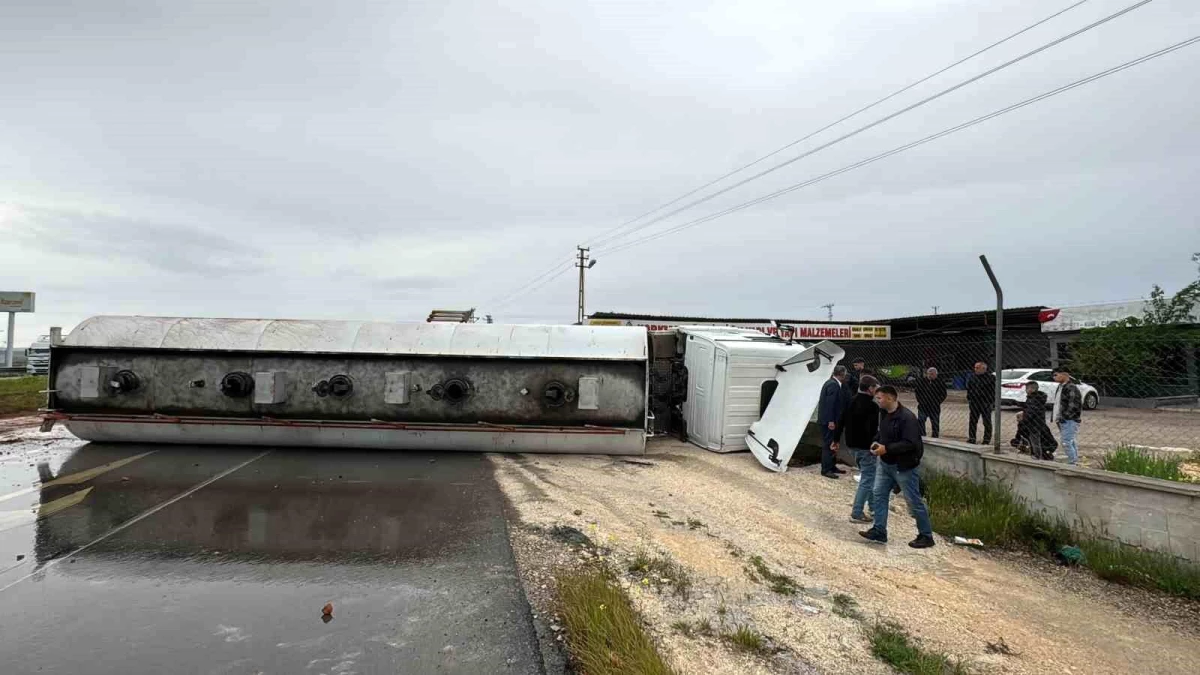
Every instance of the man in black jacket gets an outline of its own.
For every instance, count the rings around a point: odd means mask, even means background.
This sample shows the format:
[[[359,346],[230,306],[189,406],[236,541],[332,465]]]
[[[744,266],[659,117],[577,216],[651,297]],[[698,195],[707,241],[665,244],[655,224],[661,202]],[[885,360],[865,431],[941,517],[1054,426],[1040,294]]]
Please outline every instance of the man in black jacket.
[[[857,394],[861,377],[871,374],[865,368],[865,360],[859,357],[852,360],[851,367],[848,371],[844,386],[847,401],[850,401]]]
[[[874,483],[876,474],[878,459],[869,449],[877,434],[880,415],[880,410],[873,397],[879,381],[869,375],[863,375],[859,382],[858,391],[845,410],[838,425],[844,431],[846,444],[855,456],[861,474],[852,505],[851,522],[870,523],[874,521],[865,515],[864,508],[869,501],[874,512]],[[832,449],[837,450],[839,446],[835,442]]]
[[[987,362],[979,361],[974,364],[974,372],[967,381],[967,398],[969,410],[968,441],[972,444],[976,443],[978,422],[982,419],[984,431],[982,445],[990,444],[993,430],[992,413],[995,403],[995,376],[988,372]]]
[[[1046,416],[1048,400],[1046,394],[1040,391],[1038,383],[1031,380],[1026,382],[1026,399],[1022,406],[1022,412],[1018,413],[1018,423],[1016,435],[1010,443],[1019,449],[1028,448],[1031,458],[1053,461],[1057,443],[1046,422]]]
[[[836,467],[835,446],[839,432],[838,423],[846,406],[847,399],[843,388],[847,375],[847,368],[842,365],[836,365],[832,374],[832,378],[823,385],[818,402],[818,424],[821,429],[823,442],[821,460],[821,475],[827,478],[837,479],[843,471]]]
[[[929,548],[935,545],[927,507],[919,492],[919,467],[923,452],[923,444],[918,423],[914,414],[899,403],[897,390],[890,386],[878,387],[875,397],[876,402],[884,411],[871,452],[879,458],[874,490],[874,527],[860,533],[868,542],[886,544],[890,493],[893,485],[899,485],[917,524],[918,536],[908,544],[913,548]]]
[[[918,421],[923,436],[924,434],[926,418],[930,421],[931,429],[933,438],[938,438],[940,433],[940,419],[941,407],[947,396],[947,385],[942,381],[936,368],[930,367],[925,371],[925,376],[917,381],[914,386],[914,391],[917,401]]]

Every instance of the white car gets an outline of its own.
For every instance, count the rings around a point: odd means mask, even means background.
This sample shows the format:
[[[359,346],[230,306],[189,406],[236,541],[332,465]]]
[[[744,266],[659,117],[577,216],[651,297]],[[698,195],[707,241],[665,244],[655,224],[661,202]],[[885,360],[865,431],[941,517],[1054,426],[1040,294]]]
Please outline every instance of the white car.
[[[1032,381],[1037,382],[1040,391],[1046,394],[1048,399],[1048,404],[1052,404],[1059,385],[1053,379],[1053,369],[1009,369],[1001,372],[1001,405],[1022,405],[1026,399],[1026,382]],[[1076,377],[1071,377],[1071,381],[1079,387],[1082,397],[1084,409],[1093,410],[1097,408],[1099,400],[1098,391],[1090,385],[1080,382]]]

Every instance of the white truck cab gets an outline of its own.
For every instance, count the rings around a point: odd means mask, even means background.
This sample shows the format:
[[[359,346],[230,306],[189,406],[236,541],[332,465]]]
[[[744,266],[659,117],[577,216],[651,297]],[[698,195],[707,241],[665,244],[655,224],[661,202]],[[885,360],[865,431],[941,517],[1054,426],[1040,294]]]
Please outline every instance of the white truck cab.
[[[50,335],[39,336],[26,351],[26,373],[30,375],[38,375],[47,374],[49,369],[50,353]]]

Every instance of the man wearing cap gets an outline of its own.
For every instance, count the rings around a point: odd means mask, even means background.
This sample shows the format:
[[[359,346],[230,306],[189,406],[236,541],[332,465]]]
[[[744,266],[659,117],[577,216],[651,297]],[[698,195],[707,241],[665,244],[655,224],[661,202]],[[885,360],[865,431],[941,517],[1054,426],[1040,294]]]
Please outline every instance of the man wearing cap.
[[[1082,403],[1082,395],[1077,385],[1072,381],[1069,368],[1060,367],[1053,370],[1053,378],[1059,385],[1055,394],[1053,409],[1053,420],[1059,426],[1061,444],[1067,455],[1067,462],[1072,465],[1077,464],[1078,458],[1077,435],[1081,419]]]

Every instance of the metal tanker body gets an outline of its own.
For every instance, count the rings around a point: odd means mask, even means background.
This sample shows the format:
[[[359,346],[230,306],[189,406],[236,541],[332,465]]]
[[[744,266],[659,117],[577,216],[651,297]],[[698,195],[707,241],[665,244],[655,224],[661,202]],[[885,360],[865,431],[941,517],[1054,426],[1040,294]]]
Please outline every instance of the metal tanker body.
[[[647,433],[648,365],[647,332],[641,327],[410,323],[105,316],[87,319],[68,335],[52,335],[48,423],[62,421],[75,436],[94,441],[486,451],[642,454]]]

